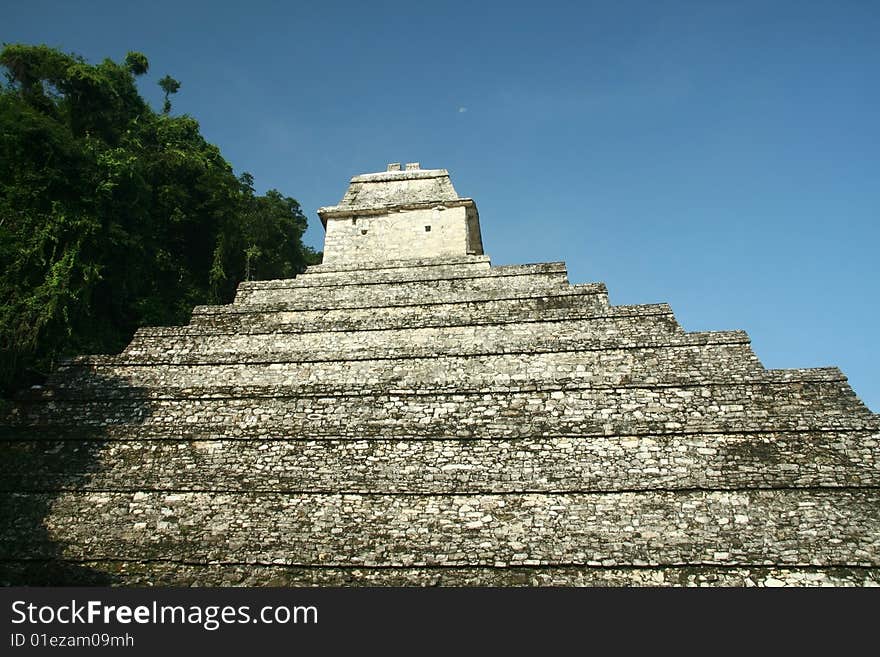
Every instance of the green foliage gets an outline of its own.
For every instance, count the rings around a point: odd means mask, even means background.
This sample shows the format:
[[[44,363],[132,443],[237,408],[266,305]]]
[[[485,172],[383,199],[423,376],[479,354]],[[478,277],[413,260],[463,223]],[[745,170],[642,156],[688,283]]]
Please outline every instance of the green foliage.
[[[172,78],[168,75],[165,75],[158,83],[164,92],[164,100],[163,111],[166,115],[170,112],[171,106],[169,96],[177,92],[181,85],[178,81]]]
[[[237,178],[217,147],[205,141],[193,117],[170,117],[167,97],[181,86],[167,75],[160,83],[166,94],[166,111],[155,113],[138,94],[134,76],[144,74],[150,66],[144,54],[130,52],[122,65],[106,60],[97,65],[43,46],[8,45],[0,53],[0,63],[6,70],[7,84],[0,89],[0,396],[45,375],[59,358],[79,353],[119,352],[138,326],[185,323],[194,304],[228,302],[241,279],[292,277],[321,257],[300,242],[307,223],[297,202],[273,190],[262,196],[254,194],[252,176]]]
[[[133,75],[138,76],[145,74],[149,68],[149,64],[146,56],[141,53],[131,51],[127,53],[125,61],[126,66]]]

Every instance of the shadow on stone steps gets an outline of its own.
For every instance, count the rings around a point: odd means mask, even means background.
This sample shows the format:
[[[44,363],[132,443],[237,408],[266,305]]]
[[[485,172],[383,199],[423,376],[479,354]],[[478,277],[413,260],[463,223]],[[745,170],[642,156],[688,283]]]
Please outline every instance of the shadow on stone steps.
[[[51,403],[55,395],[53,384],[66,379],[71,393],[76,394],[76,380],[62,371],[56,375],[46,388],[24,391],[7,415],[0,419],[0,586],[105,586],[119,583],[113,575],[65,557],[65,544],[54,537],[51,528],[51,512],[56,501],[65,491],[79,490],[100,467],[100,453],[106,441],[106,427],[78,425],[76,419],[58,412]],[[146,395],[122,381],[80,370],[75,376],[88,375],[92,389],[109,398],[119,397],[118,392],[124,387],[128,397]],[[148,411],[137,419],[142,422],[148,415]],[[149,410],[149,402],[145,401],[143,407]]]

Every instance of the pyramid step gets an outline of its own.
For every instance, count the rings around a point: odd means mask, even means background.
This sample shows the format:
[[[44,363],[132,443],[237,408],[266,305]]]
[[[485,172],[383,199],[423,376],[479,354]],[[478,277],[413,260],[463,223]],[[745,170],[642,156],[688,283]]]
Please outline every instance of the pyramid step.
[[[235,305],[259,304],[284,302],[301,304],[306,308],[338,307],[355,304],[362,306],[410,305],[422,303],[439,303],[455,301],[507,298],[514,296],[540,296],[566,289],[569,285],[564,266],[535,269],[524,267],[499,267],[468,275],[461,274],[452,278],[410,280],[342,285],[305,285],[297,279],[241,284],[234,300]]]
[[[686,335],[671,315],[615,316],[553,322],[520,322],[504,324],[354,331],[313,332],[309,333],[191,334],[184,326],[175,338],[166,333],[155,337],[146,332],[138,333],[120,357],[135,362],[229,362],[267,362],[291,360],[345,360],[350,359],[420,357],[440,355],[533,352],[553,350],[600,349],[685,343],[696,344],[707,341],[742,341],[746,338],[742,332],[721,332],[702,337],[698,334]],[[88,359],[77,359],[74,363],[87,363]]]
[[[672,314],[668,304],[657,304],[609,307],[603,288],[597,286],[589,288],[573,288],[562,293],[537,297],[515,298],[420,305],[304,310],[289,310],[289,304],[266,304],[215,306],[199,306],[193,311],[189,329],[217,332],[286,331],[306,332],[343,330],[370,330],[510,323],[518,321],[551,321],[612,316]],[[138,330],[147,334],[181,327],[147,327]]]
[[[509,440],[443,440],[401,441],[393,439],[308,441],[287,439],[127,440],[0,440],[0,490],[25,492],[70,489],[104,491],[154,490],[177,491],[287,491],[363,493],[440,493],[575,492],[596,491],[880,486],[880,432],[852,431],[810,432],[564,437],[531,437]]]
[[[257,281],[241,283],[247,288],[260,289],[276,287],[301,287],[375,284],[462,278],[550,273],[566,273],[567,269],[564,262],[541,263],[508,265],[491,267],[488,258],[478,256],[472,261],[461,262],[437,261],[426,261],[420,266],[387,267],[350,270],[325,269],[321,266],[309,267],[306,272],[293,279],[273,281]]]
[[[391,269],[361,270],[354,272],[336,272],[320,274],[308,272],[292,279],[241,282],[239,289],[251,292],[259,290],[299,288],[317,289],[321,287],[366,286],[462,279],[507,277],[548,274],[567,274],[567,268],[564,262],[523,264],[489,267],[485,261],[472,266],[452,265]]]
[[[57,398],[83,397],[160,396],[168,389],[204,389],[223,385],[241,388],[286,386],[304,395],[343,389],[357,390],[365,388],[420,388],[441,389],[460,386],[481,387],[496,385],[521,386],[529,384],[551,385],[692,384],[707,380],[735,382],[759,376],[764,370],[746,341],[695,345],[654,346],[625,349],[586,350],[482,355],[244,364],[240,363],[188,365],[156,364],[148,365],[115,364],[71,366],[59,371],[43,394]]]
[[[418,307],[418,312],[439,307],[498,302],[516,301],[526,301],[530,299],[556,299],[560,297],[580,297],[595,296],[599,298],[588,302],[607,307],[607,289],[603,283],[582,284],[558,286],[545,290],[524,290],[508,289],[502,292],[496,290],[470,291],[444,297],[436,295],[410,299],[399,298],[378,300],[351,295],[347,298],[334,300],[316,299],[306,292],[300,294],[296,292],[276,301],[265,303],[231,304],[223,306],[196,306],[193,314],[245,314],[254,312],[307,311],[325,312],[375,309],[381,313],[388,309]]]
[[[360,269],[352,271],[316,271],[315,267],[310,267],[307,272],[291,279],[283,279],[256,281],[246,281],[239,284],[238,292],[246,296],[256,292],[271,290],[287,290],[305,288],[312,290],[325,287],[366,286],[385,286],[392,284],[429,282],[465,279],[496,279],[500,277],[519,277],[528,275],[555,274],[567,274],[565,263],[561,262],[490,267],[487,259],[459,264],[434,264],[417,267],[408,267],[373,269]]]
[[[417,566],[494,565],[672,565],[687,563],[727,565],[762,564],[877,567],[880,563],[880,494],[877,489],[634,492],[561,494],[543,493],[454,495],[385,495],[250,493],[65,492],[59,495],[8,493],[0,510],[6,530],[0,535],[0,559],[44,558],[141,560],[222,561],[288,564]],[[50,508],[42,532],[8,514],[15,509]]]
[[[72,560],[5,561],[0,566],[0,584],[5,570],[8,581],[51,583],[62,581],[79,585],[105,585],[109,582],[124,582],[129,586],[229,586],[312,587],[401,586],[424,587],[432,586],[483,587],[539,586],[548,587],[698,587],[769,587],[786,586],[809,587],[880,587],[880,568],[827,566],[778,566],[756,565],[739,566],[721,565],[653,566],[638,565],[617,567],[573,565],[502,567],[498,564],[479,566],[389,567],[339,566],[332,567],[229,562],[196,564],[179,560],[156,561]]]
[[[440,436],[492,438],[545,435],[632,434],[661,431],[738,431],[782,429],[870,429],[878,425],[878,419],[860,402],[842,376],[836,380],[830,372],[824,380],[809,380],[801,374],[768,371],[764,380],[754,383],[686,386],[597,387],[511,391],[505,386],[452,393],[408,390],[379,392],[365,390],[350,395],[282,396],[276,390],[269,396],[77,401],[68,399],[19,404],[7,424],[49,424],[68,423],[111,430],[116,423],[123,433],[136,423],[145,431],[166,431],[188,425],[199,425],[201,431],[220,431],[225,437],[234,437],[257,430],[304,438],[335,437],[411,437],[434,438]]]
[[[323,263],[307,267],[305,275],[310,276],[339,276],[343,279],[353,276],[369,276],[375,273],[381,274],[389,272],[407,271],[411,270],[428,271],[439,268],[457,270],[462,268],[477,269],[487,269],[491,267],[490,257],[486,255],[467,255],[463,256],[442,256],[401,260],[378,260],[373,262],[341,263]]]

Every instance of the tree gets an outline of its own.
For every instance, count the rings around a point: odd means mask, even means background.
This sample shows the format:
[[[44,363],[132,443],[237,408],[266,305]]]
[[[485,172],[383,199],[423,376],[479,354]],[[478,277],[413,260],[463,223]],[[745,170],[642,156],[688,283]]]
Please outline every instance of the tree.
[[[149,68],[149,64],[146,56],[141,53],[129,51],[127,55],[125,61],[126,66],[133,75],[138,76],[145,74]]]
[[[164,98],[163,113],[168,114],[171,108],[171,104],[169,98],[171,94],[177,93],[181,85],[178,81],[166,74],[159,82],[159,85],[164,92]]]
[[[153,111],[138,93],[135,78],[150,69],[145,55],[130,51],[121,65],[108,59],[96,65],[45,46],[7,45],[0,54],[7,81],[0,93],[0,395],[46,374],[60,357],[81,353],[119,352],[139,325],[184,323],[194,304],[228,302],[241,279],[294,276],[319,256],[300,242],[307,222],[295,200],[274,190],[261,197],[254,193],[252,176],[237,178],[217,147],[203,139],[196,120],[188,116],[171,117],[169,98],[181,85],[168,75],[159,82],[167,96],[162,114]]]

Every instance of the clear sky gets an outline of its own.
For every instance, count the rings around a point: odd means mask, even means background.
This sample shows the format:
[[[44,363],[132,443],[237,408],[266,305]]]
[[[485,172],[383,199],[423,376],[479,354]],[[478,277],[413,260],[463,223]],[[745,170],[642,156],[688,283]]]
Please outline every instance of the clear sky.
[[[183,83],[172,111],[193,115],[239,173],[252,172],[258,192],[272,187],[299,200],[310,219],[306,241],[320,249],[324,235],[315,208],[338,203],[352,174],[383,170],[386,162],[419,161],[424,168],[448,168],[458,193],[478,201],[486,251],[496,264],[566,260],[571,282],[605,281],[615,304],[669,302],[686,331],[746,329],[761,360],[770,368],[839,365],[867,406],[880,412],[878,336],[880,271],[880,6],[876,0],[781,1],[427,2],[416,0],[345,2],[69,2],[6,2],[0,13],[0,42],[45,43],[96,61],[135,50],[146,53],[152,65],[140,88],[157,109],[162,105],[157,79],[168,73]]]

